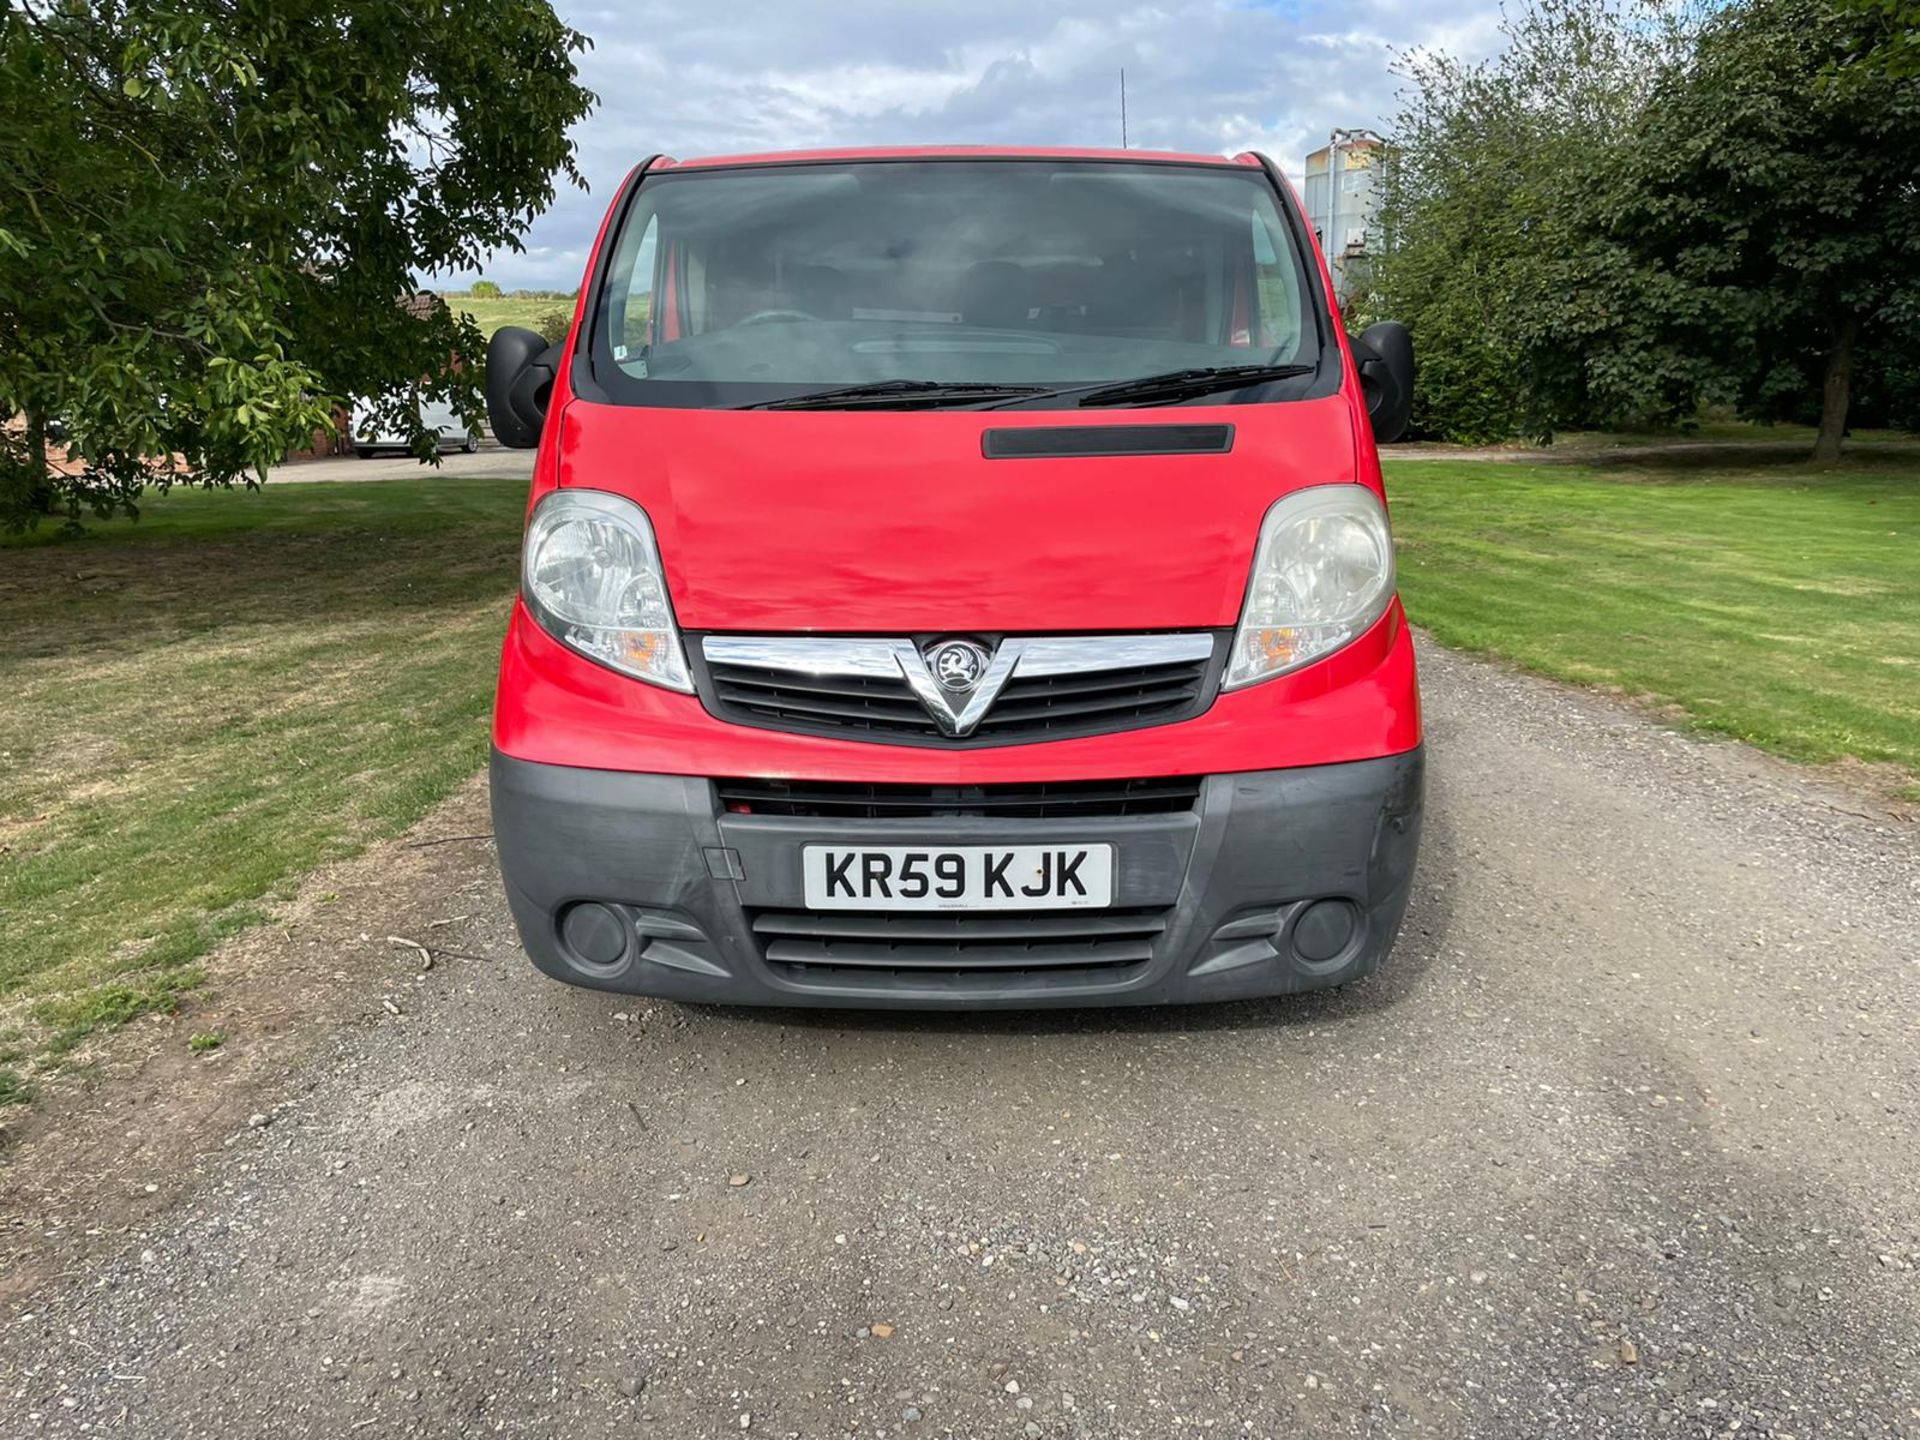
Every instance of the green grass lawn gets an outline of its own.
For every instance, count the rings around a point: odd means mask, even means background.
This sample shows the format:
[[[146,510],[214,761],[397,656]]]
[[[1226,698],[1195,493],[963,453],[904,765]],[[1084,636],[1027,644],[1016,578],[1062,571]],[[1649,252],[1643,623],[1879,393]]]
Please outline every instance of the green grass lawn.
[[[96,524],[84,538],[63,541],[51,529],[0,546],[0,906],[0,1099],[20,1094],[27,1069],[70,1052],[92,1029],[170,1005],[199,979],[194,963],[214,941],[257,919],[311,867],[407,827],[483,764],[493,668],[512,590],[526,481],[437,477],[366,485],[274,483],[257,493],[180,491],[145,503],[140,521]]]
[[[1388,461],[1388,483],[1400,553],[1401,587],[1411,618],[1451,647],[1499,655],[1552,677],[1614,689],[1679,711],[1691,725],[1741,739],[1790,758],[1820,762],[1851,758],[1896,767],[1906,794],[1920,771],[1920,447],[1891,447],[1833,470],[1787,465],[1738,470]]]
[[[61,1063],[93,1030],[172,1005],[199,980],[196,962],[217,940],[263,917],[313,866],[405,829],[484,763],[492,675],[514,575],[526,481],[436,477],[361,485],[273,483],[259,493],[182,491],[147,503],[142,520],[98,525],[77,541],[46,531],[0,548],[0,1102],[25,1095],[35,1067]],[[1857,758],[1920,775],[1920,453],[1889,449],[1841,468],[1666,469],[1432,461],[1388,464],[1404,592],[1412,617],[1446,643],[1655,702],[1699,725],[1805,761]]]

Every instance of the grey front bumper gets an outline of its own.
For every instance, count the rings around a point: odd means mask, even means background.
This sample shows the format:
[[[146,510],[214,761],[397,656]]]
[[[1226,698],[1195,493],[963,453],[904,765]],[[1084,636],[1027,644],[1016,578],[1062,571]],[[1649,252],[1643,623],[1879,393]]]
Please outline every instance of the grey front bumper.
[[[1378,967],[1394,942],[1408,899],[1422,819],[1423,753],[1415,752],[1347,764],[1209,776],[1192,813],[1071,819],[964,818],[856,820],[726,814],[706,779],[577,769],[492,756],[491,789],[496,840],[509,902],[527,952],[541,970],[568,983],[688,1001],[768,1005],[943,1008],[1182,1003],[1286,993],[1346,983]],[[755,917],[795,917],[802,909],[801,847],[819,843],[906,845],[1108,842],[1116,847],[1115,911],[1153,919],[1150,953],[1127,964],[1022,968],[1002,953],[992,967],[924,963],[901,969],[788,964],[771,958]]]

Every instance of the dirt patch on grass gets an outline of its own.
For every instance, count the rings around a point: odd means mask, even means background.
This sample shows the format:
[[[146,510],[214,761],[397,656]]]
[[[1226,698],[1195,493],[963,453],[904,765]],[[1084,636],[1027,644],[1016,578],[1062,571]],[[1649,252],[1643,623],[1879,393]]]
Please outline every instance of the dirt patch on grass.
[[[171,1014],[149,1016],[86,1040],[51,1077],[41,1079],[39,1103],[0,1111],[0,1304],[17,1305],[54,1274],[77,1272],[134,1241],[148,1223],[191,1188],[205,1158],[292,1099],[290,1081],[298,1066],[337,1026],[376,1022],[408,1009],[407,989],[424,968],[420,952],[387,939],[399,935],[430,947],[435,965],[509,964],[518,955],[509,935],[474,932],[468,920],[486,907],[474,900],[498,885],[491,846],[485,839],[431,843],[490,830],[483,779],[477,777],[406,835],[313,873],[267,920],[215,949],[201,964],[207,983]]]
[[[1596,692],[1645,717],[1688,734],[1690,738],[1739,752],[1745,774],[1811,777],[1832,787],[1836,794],[1823,802],[1832,810],[1861,818],[1905,824],[1920,823],[1920,778],[1903,766],[1888,762],[1868,762],[1850,756],[1830,761],[1792,760],[1770,755],[1722,732],[1682,706],[1654,696],[1626,692],[1613,686],[1560,680]],[[1518,673],[1532,673],[1522,666],[1511,667]]]
[[[1914,774],[1899,764],[1868,762],[1849,757],[1830,762],[1797,761],[1776,757],[1711,729],[1686,707],[1654,695],[1631,691],[1609,683],[1584,680],[1572,673],[1548,677],[1572,688],[1590,691],[1638,715],[1725,751],[1745,774],[1779,778],[1799,777],[1802,784],[1809,775],[1835,792],[1821,801],[1831,810],[1861,818],[1903,824],[1920,824],[1920,784]],[[1461,647],[1484,663],[1496,665],[1515,674],[1538,675],[1535,671],[1493,653]]]
[[[1861,799],[1861,807],[1851,812],[1867,818],[1897,820],[1908,823],[1920,823],[1920,785],[1913,774],[1898,765],[1845,759],[1828,764],[1806,767]]]

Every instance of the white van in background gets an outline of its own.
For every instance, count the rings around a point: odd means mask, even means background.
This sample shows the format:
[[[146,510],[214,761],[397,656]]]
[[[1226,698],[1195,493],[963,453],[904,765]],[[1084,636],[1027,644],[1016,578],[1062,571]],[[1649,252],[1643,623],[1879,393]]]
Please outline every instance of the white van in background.
[[[444,401],[422,399],[419,412],[423,426],[438,433],[440,450],[455,448],[471,454],[478,449],[479,432],[468,428],[454,408]],[[355,452],[360,458],[369,458],[382,450],[410,451],[411,443],[408,436],[378,424],[370,406],[355,405],[353,414],[352,439]]]

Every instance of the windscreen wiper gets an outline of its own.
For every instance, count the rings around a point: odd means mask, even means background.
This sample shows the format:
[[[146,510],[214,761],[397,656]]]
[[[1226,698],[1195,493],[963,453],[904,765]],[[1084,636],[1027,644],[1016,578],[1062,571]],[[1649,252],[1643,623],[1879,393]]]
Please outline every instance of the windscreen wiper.
[[[1197,396],[1313,374],[1318,366],[1291,363],[1287,364],[1255,364],[1187,368],[1118,381],[1050,390],[1016,397],[1002,405],[985,405],[980,408],[1004,408],[1031,400],[1078,396],[1080,406],[1168,403]]]
[[[844,386],[740,406],[739,409],[804,409],[913,408],[1018,398],[1044,393],[1046,387],[1034,385],[1013,385],[988,382],[947,382],[901,379]]]

